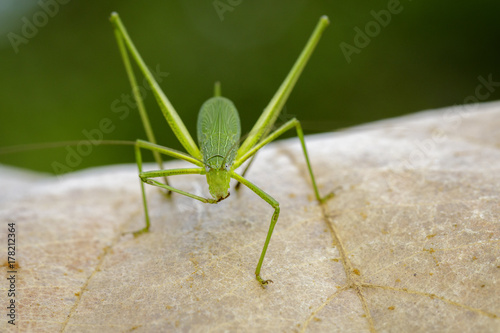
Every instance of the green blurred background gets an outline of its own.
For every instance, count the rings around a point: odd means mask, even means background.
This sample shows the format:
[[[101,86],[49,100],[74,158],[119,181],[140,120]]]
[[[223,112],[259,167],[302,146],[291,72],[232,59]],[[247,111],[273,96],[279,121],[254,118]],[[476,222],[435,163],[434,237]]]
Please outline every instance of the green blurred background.
[[[161,86],[194,136],[196,119],[200,105],[212,95],[214,81],[221,80],[223,95],[234,101],[240,113],[244,133],[249,130],[288,72],[321,15],[329,15],[331,22],[286,105],[286,117],[295,116],[303,121],[306,134],[329,131],[426,109],[462,104],[465,98],[475,94],[479,75],[500,82],[500,1],[399,1],[400,13],[392,15],[390,23],[371,39],[370,43],[347,61],[339,45],[344,42],[354,46],[355,28],[365,29],[365,25],[374,19],[370,11],[380,12],[398,1],[272,1],[224,0],[218,1],[232,8],[220,16],[212,1],[114,1],[52,0],[38,1],[2,0],[0,7],[0,146],[85,139],[81,131],[97,129],[102,118],[110,118],[115,129],[103,139],[132,140],[145,137],[139,117],[133,109],[123,120],[110,106],[130,89],[108,17],[113,10],[118,12],[147,64],[168,73]],[[65,164],[66,150],[61,148],[0,155],[0,162],[51,173],[54,160]],[[134,162],[132,147],[100,146],[93,149],[75,169],[98,165]],[[177,149],[182,149],[172,133],[152,97],[147,95],[146,104],[159,143]],[[40,25],[36,34],[14,48],[10,39],[15,35],[22,37],[26,20]],[[42,4],[58,4],[58,12],[44,24]],[[500,99],[500,89],[496,89],[486,100]]]

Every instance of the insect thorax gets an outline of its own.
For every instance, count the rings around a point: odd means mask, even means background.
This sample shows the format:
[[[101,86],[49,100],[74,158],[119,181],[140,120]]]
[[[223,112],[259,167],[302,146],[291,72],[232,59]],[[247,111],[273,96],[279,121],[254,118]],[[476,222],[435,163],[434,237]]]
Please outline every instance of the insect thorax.
[[[203,156],[203,160],[207,169],[229,169],[233,163],[238,149],[241,132],[240,121],[237,110],[234,105],[229,99],[222,97],[213,97],[206,101],[202,106],[198,115],[197,130],[199,145]]]

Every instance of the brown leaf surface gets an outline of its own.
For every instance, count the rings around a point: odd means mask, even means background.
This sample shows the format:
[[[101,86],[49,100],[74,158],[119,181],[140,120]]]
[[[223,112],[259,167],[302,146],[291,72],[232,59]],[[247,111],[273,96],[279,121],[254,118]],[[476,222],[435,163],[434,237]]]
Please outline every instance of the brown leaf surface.
[[[309,137],[307,142],[320,189],[324,193],[335,190],[337,196],[321,207],[315,200],[297,139],[283,141],[261,150],[247,177],[280,202],[281,212],[262,270],[262,277],[275,281],[263,289],[253,277],[273,209],[246,187],[217,205],[207,205],[179,195],[166,199],[156,188],[148,187],[152,231],[137,238],[123,232],[139,229],[144,221],[136,169],[133,165],[98,168],[58,178],[39,178],[4,167],[0,171],[0,212],[2,248],[6,248],[6,222],[16,222],[18,271],[17,276],[18,330],[42,332],[150,332],[154,331],[209,332],[233,331],[250,332],[500,332],[500,129],[500,103],[490,103],[471,108],[461,114],[455,109],[437,110],[371,124],[335,133]],[[171,179],[173,185],[197,194],[208,195],[205,180],[200,176],[179,176]],[[7,302],[7,283],[0,283],[2,308]],[[0,328],[10,328],[3,314]],[[184,166],[183,162],[172,162],[169,166]]]

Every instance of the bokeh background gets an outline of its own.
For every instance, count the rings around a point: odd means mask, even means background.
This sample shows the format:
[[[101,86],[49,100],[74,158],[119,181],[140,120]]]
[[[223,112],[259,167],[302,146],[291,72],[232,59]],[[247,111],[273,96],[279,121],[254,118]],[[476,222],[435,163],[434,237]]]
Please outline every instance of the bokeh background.
[[[195,1],[156,1],[2,0],[0,10],[0,146],[86,139],[81,131],[96,129],[103,118],[110,118],[115,130],[103,135],[106,140],[132,140],[145,137],[138,114],[132,108],[127,116],[114,112],[112,105],[124,106],[120,100],[123,94],[130,94],[130,89],[108,17],[113,10],[118,12],[148,66],[169,73],[161,85],[194,137],[198,110],[203,102],[212,95],[214,81],[221,80],[223,95],[234,101],[240,113],[243,133],[249,130],[288,72],[321,15],[329,15],[331,22],[286,105],[285,118],[295,116],[303,122],[306,134],[336,130],[359,124],[427,109],[460,104],[475,94],[479,75],[500,83],[500,2],[496,1],[407,0],[375,1],[251,1],[247,0]],[[51,173],[53,161],[64,163],[68,151],[62,148],[0,155],[0,162]],[[378,12],[396,6],[401,12],[391,15],[390,22],[371,38],[369,44],[347,60],[340,47],[343,42],[355,46],[356,27],[364,31],[367,23],[375,20],[371,11]],[[73,169],[98,165],[134,162],[133,147],[98,146]],[[183,149],[173,135],[150,93],[146,98],[146,105],[159,143],[177,149]],[[500,89],[496,86],[484,100],[500,99]],[[35,34],[26,27],[26,22],[39,23]],[[221,14],[220,10],[225,5],[227,10]]]

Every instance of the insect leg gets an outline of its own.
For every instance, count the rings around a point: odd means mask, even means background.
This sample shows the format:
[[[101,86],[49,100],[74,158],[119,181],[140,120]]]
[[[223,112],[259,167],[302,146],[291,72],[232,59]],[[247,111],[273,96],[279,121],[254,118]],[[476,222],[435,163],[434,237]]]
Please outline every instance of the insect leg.
[[[260,140],[269,130],[274,124],[298,79],[309,59],[320,38],[322,33],[329,23],[328,17],[322,16],[319,20],[313,32],[306,45],[287,76],[261,115],[252,129],[249,135],[238,150],[237,157],[240,157],[247,153],[253,146],[257,144]]]
[[[309,173],[311,177],[312,183],[314,189],[315,195],[318,201],[323,202],[334,196],[334,193],[332,192],[323,197],[320,196],[312,169],[309,159],[305,143],[303,132],[299,121],[295,118],[293,118],[268,136],[262,140],[243,156],[235,161],[233,168],[235,169],[238,167],[265,145],[269,143],[291,128],[295,127],[299,138],[301,142],[301,144],[306,161]]]
[[[252,164],[256,156],[256,152],[252,157],[248,164],[247,164],[245,168],[241,174],[241,175],[243,178]],[[240,187],[241,183],[239,182],[237,182],[235,186],[235,188],[237,191]]]
[[[136,141],[135,145],[141,148],[147,149],[151,151],[156,151],[162,154],[186,161],[201,167],[205,165],[198,159],[191,156],[183,152],[179,151],[149,142],[140,139]]]
[[[192,138],[178,114],[158,84],[153,75],[147,67],[141,56],[135,47],[117,13],[115,12],[111,14],[110,20],[113,24],[116,37],[121,50],[123,49],[122,54],[126,53],[125,48],[128,50],[148,82],[164,116],[175,135],[179,141],[190,155],[201,160],[202,157],[201,152]]]
[[[156,144],[156,140],[146,111],[142,97],[139,91],[139,87],[133,70],[130,61],[124,42],[124,39],[121,32],[119,30],[115,30],[115,34],[119,49],[132,90],[133,96],[137,106],[145,131],[149,142]],[[161,156],[158,151],[152,151],[154,158],[158,165],[159,169],[163,169],[163,161]],[[164,177],[165,182],[168,186],[168,181],[166,177]]]
[[[273,198],[268,194],[252,183],[246,179],[237,174],[233,171],[231,171],[230,174],[232,178],[238,181],[246,186],[253,191],[274,208],[274,212],[271,221],[267,236],[261,254],[260,258],[255,271],[256,278],[262,285],[274,282],[271,280],[263,280],[260,275],[260,272],[265,255],[273,232],[274,228],[279,216],[280,210],[279,203]]]
[[[204,203],[210,203],[214,204],[218,202],[217,199],[201,197],[172,187],[161,183],[150,178],[155,178],[160,177],[165,175],[170,176],[178,175],[195,174],[204,174],[205,170],[202,168],[182,168],[180,169],[159,170],[142,172],[138,175],[141,178],[142,182],[155,186],[168,189],[172,191],[189,197],[200,201]]]
[[[144,183],[146,183],[188,196],[201,201],[211,203],[210,199],[205,199],[174,188],[167,184],[163,184],[149,178],[164,177],[171,175],[188,174],[201,174],[205,172],[204,168],[178,169],[151,171],[143,172],[142,165],[142,155],[140,149],[143,148],[177,158],[185,160],[199,166],[203,166],[203,163],[196,159],[184,153],[180,152],[145,141],[141,140],[136,140],[135,150],[136,160],[139,171],[139,176],[141,179],[141,188],[146,224],[144,228],[133,233],[136,236],[149,231],[150,221],[147,202],[144,187]]]

